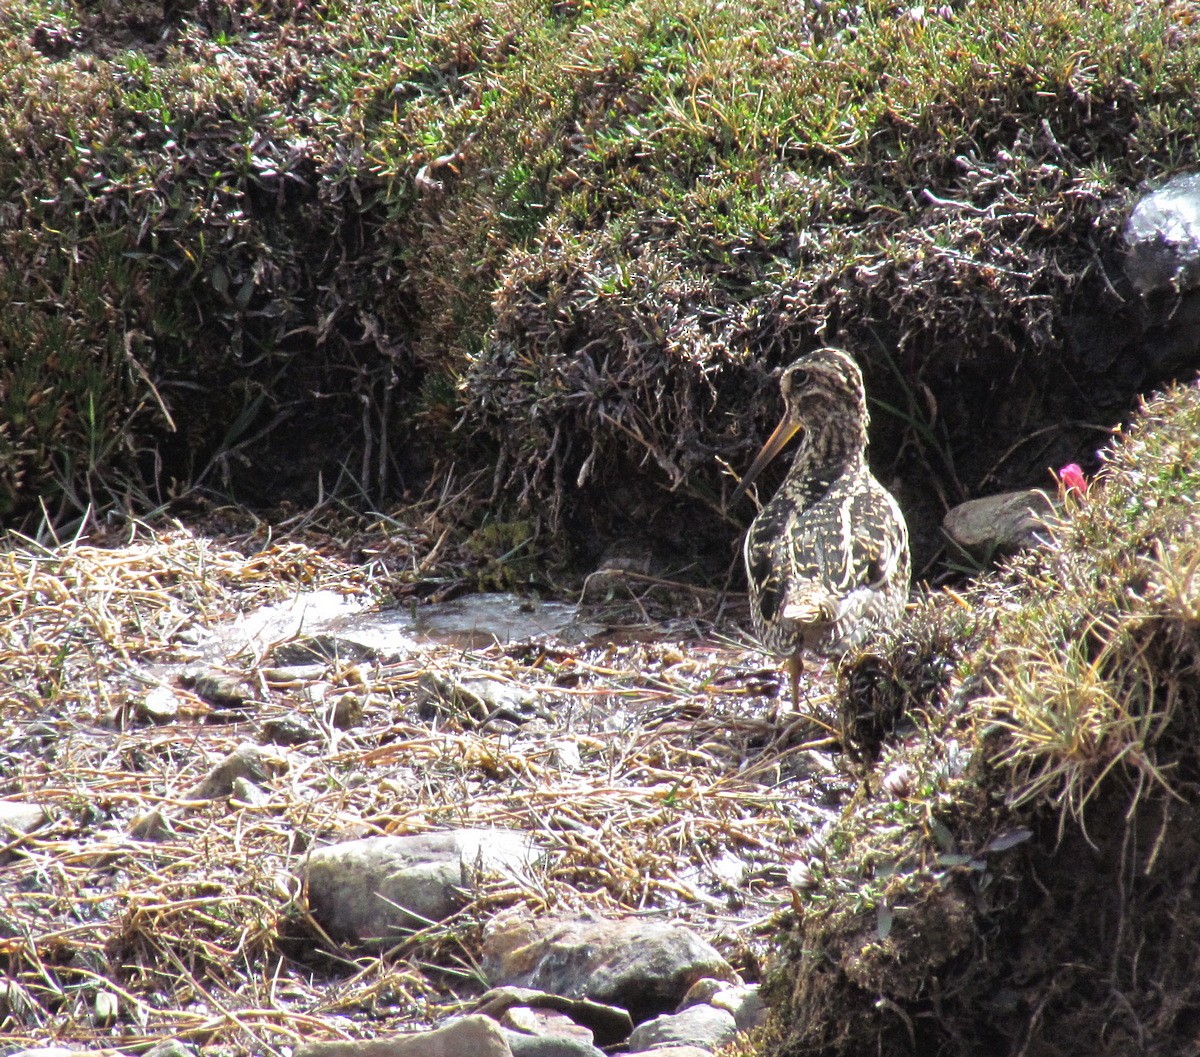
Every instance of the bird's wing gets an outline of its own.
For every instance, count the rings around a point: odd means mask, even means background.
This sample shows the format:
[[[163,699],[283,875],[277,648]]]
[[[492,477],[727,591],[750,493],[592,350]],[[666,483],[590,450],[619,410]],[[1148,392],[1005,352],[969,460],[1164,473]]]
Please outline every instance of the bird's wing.
[[[854,490],[811,509],[789,532],[778,539],[780,551],[776,558],[786,570],[779,603],[784,619],[807,625],[829,624],[841,619],[845,603],[864,589],[873,590],[902,578],[907,586],[908,574],[907,530],[904,519],[891,495],[872,481],[871,487]]]
[[[873,587],[902,578],[907,585],[909,555],[907,525],[899,508],[889,492],[872,480],[868,487],[851,495],[844,507],[848,533],[853,541],[846,551],[846,562],[842,571],[842,582],[845,589],[852,590],[859,587]]]
[[[748,530],[744,544],[744,555],[752,598],[757,602],[757,616],[763,624],[770,624],[775,618],[782,600],[789,567],[787,559],[789,537],[796,526],[796,511],[789,505],[773,500],[760,513]]]

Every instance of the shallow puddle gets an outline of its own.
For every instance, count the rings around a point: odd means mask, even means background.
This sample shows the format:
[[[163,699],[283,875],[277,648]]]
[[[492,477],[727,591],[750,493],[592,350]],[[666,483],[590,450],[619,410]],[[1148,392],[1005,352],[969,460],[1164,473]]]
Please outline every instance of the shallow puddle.
[[[226,659],[248,653],[259,658],[275,647],[291,641],[324,636],[347,640],[369,651],[391,655],[413,653],[422,645],[431,643],[465,649],[479,649],[533,639],[555,638],[565,643],[576,643],[600,632],[599,625],[581,623],[576,605],[505,594],[475,594],[440,603],[403,608],[373,609],[363,597],[325,590],[301,593],[291,600],[263,607],[215,629],[202,648],[209,659]]]

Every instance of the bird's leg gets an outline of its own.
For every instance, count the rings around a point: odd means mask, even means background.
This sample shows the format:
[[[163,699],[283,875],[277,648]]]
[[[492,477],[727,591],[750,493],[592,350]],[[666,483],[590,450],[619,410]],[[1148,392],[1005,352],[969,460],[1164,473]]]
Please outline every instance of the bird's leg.
[[[800,712],[800,677],[803,671],[803,659],[798,651],[787,658],[786,664],[791,691],[793,712]]]

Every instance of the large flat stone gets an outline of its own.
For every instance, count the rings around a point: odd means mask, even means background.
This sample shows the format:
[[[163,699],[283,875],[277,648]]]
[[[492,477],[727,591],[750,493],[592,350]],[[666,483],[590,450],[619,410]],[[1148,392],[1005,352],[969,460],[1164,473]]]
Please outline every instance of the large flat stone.
[[[574,998],[583,998],[627,1009],[636,1021],[675,1009],[690,987],[702,977],[735,980],[737,975],[714,948],[689,929],[680,925],[635,919],[597,920],[586,918],[533,919],[515,912],[494,919],[484,937],[483,968],[493,986],[509,985],[534,988]]]
[[[506,1033],[496,1022],[485,1016],[472,1015],[453,1020],[434,1030],[417,1033],[409,1033],[368,1040],[303,1043],[294,1050],[294,1057],[512,1057],[512,1052],[506,1040]]]
[[[311,913],[328,935],[341,943],[388,944],[432,922],[441,921],[463,906],[482,879],[500,877],[520,880],[541,854],[527,833],[494,829],[466,829],[405,836],[367,838],[343,842],[315,850],[301,872]]]

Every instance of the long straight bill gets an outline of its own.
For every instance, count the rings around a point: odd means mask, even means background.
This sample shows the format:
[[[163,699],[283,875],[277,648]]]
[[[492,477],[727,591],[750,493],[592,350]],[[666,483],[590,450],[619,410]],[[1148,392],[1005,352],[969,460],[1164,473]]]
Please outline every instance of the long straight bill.
[[[794,436],[801,426],[796,420],[785,417],[778,425],[767,440],[737,487],[730,500],[730,506],[736,504],[761,472]]]

